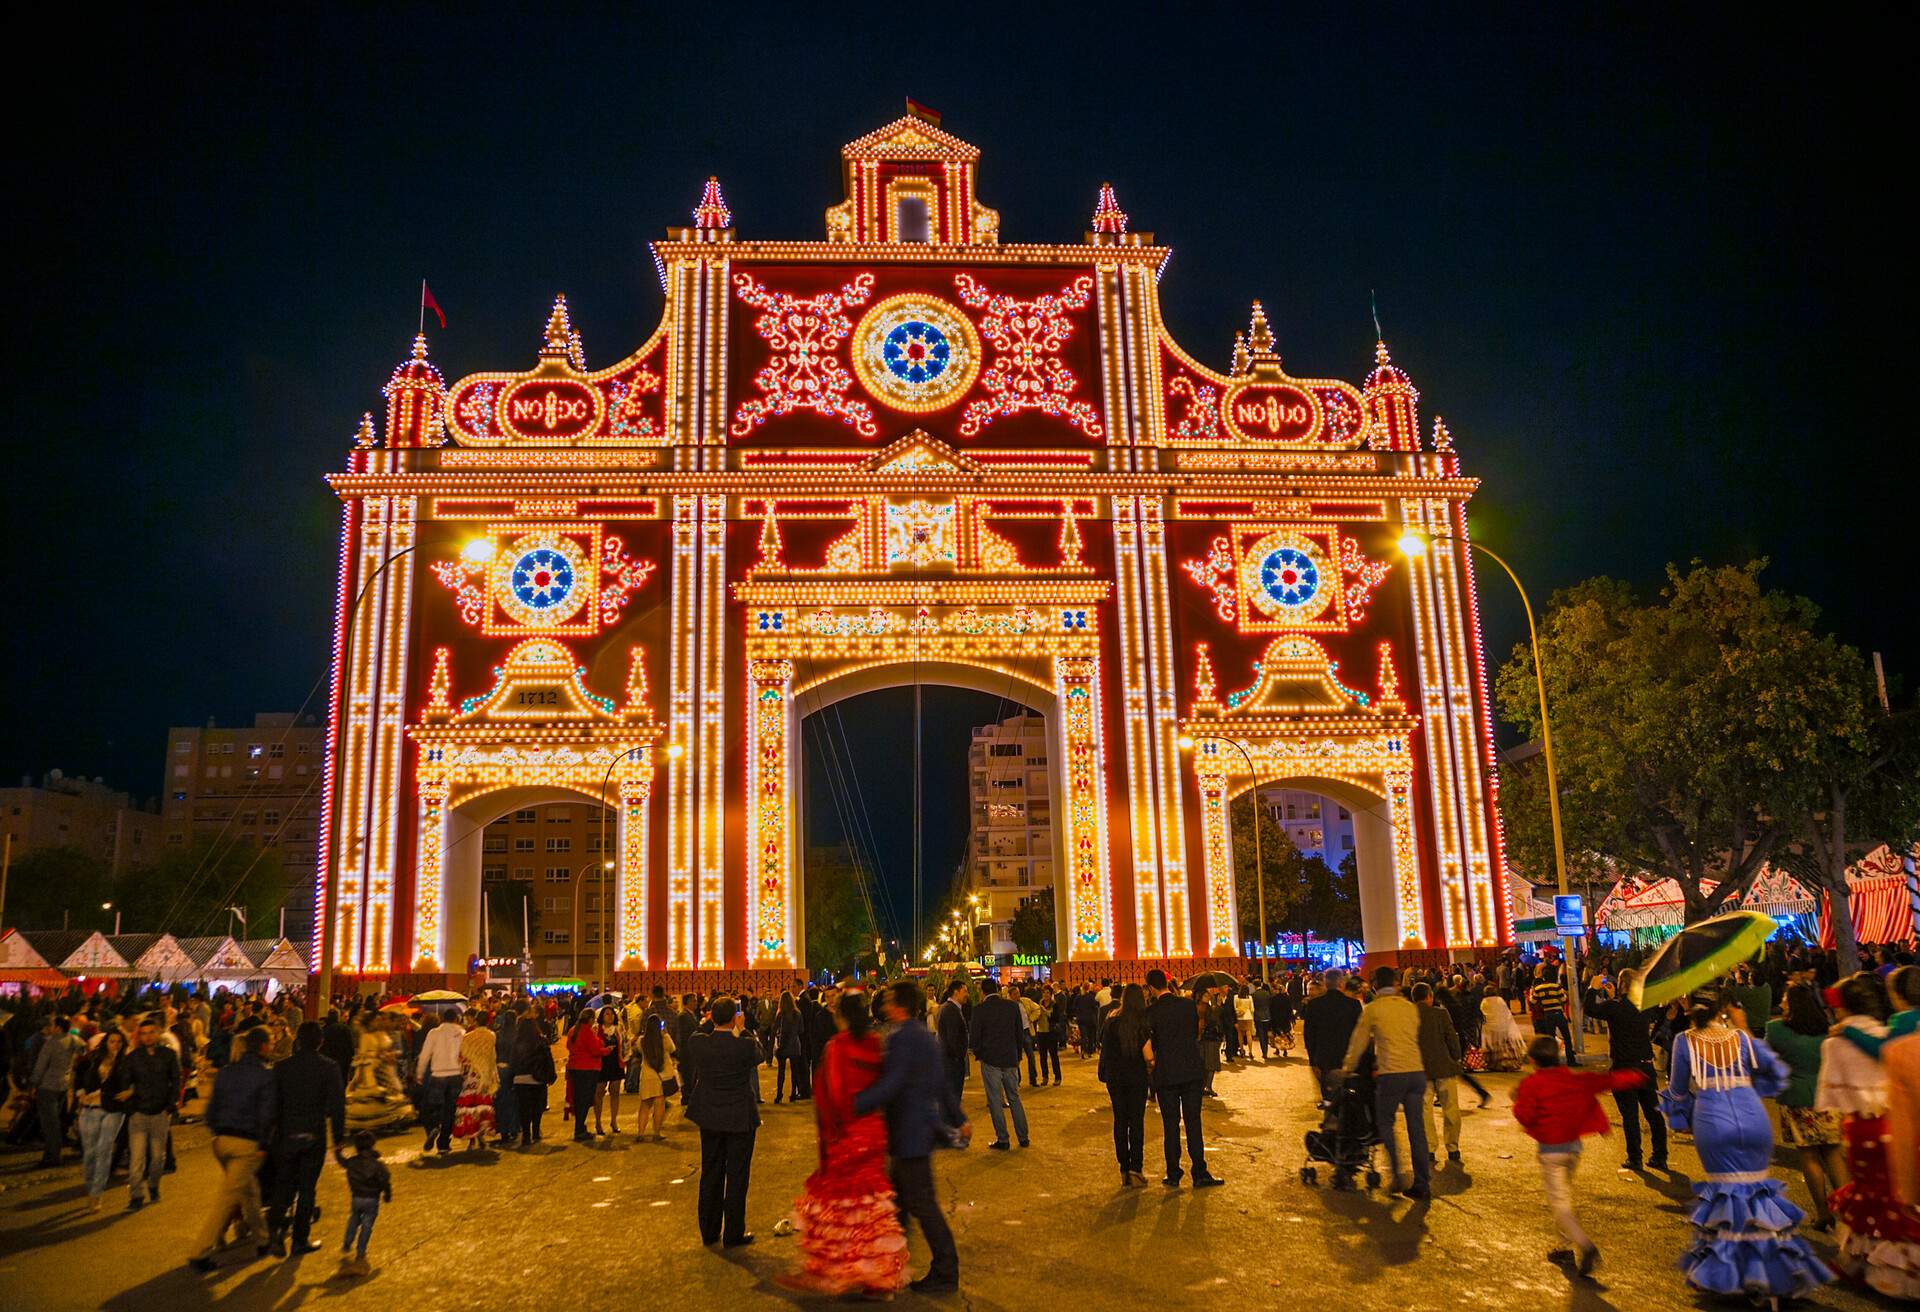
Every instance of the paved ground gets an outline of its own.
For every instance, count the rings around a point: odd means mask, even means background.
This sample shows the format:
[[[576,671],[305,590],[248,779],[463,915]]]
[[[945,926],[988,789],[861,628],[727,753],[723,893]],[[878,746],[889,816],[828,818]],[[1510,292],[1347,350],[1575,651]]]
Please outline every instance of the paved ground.
[[[1528,1144],[1508,1112],[1513,1076],[1490,1076],[1494,1107],[1466,1115],[1464,1168],[1441,1171],[1430,1206],[1302,1185],[1301,1133],[1316,1121],[1301,1060],[1227,1071],[1206,1117],[1210,1159],[1227,1186],[1200,1194],[1160,1187],[1157,1120],[1149,1112],[1148,1189],[1120,1190],[1111,1157],[1110,1116],[1092,1064],[1066,1059],[1064,1087],[1026,1091],[1034,1148],[993,1154],[977,1083],[966,1092],[979,1137],[973,1150],[937,1157],[935,1170],[957,1234],[963,1267],[961,1296],[901,1296],[905,1304],[1013,1312],[1066,1296],[1077,1311],[1171,1305],[1432,1308],[1646,1309],[1696,1306],[1671,1264],[1686,1240],[1687,1179],[1699,1171],[1689,1143],[1676,1145],[1673,1177],[1620,1177],[1618,1136],[1591,1142],[1583,1173],[1583,1216],[1606,1256],[1594,1282],[1578,1281],[1542,1259],[1552,1240]],[[395,1173],[395,1202],[382,1210],[366,1279],[336,1276],[346,1197],[343,1175],[330,1165],[321,1186],[323,1252],[299,1261],[252,1260],[250,1250],[229,1252],[215,1275],[202,1278],[184,1268],[185,1249],[210,1200],[214,1174],[198,1127],[178,1132],[180,1171],[166,1180],[163,1203],[128,1217],[118,1181],[106,1213],[89,1215],[75,1169],[37,1170],[31,1155],[0,1162],[0,1308],[17,1309],[294,1308],[309,1304],[336,1309],[778,1308],[798,1302],[770,1281],[793,1257],[793,1241],[772,1234],[813,1161],[811,1113],[806,1107],[766,1107],[748,1213],[757,1244],[724,1253],[701,1249],[695,1228],[696,1132],[675,1115],[665,1146],[621,1139],[574,1147],[555,1113],[544,1150],[422,1159],[413,1132],[383,1140]],[[1802,1306],[1855,1309],[1885,1305],[1851,1290],[1832,1286]],[[1797,1173],[1786,1172],[1797,1201],[1806,1202]],[[925,1270],[924,1248],[914,1240],[914,1268]]]

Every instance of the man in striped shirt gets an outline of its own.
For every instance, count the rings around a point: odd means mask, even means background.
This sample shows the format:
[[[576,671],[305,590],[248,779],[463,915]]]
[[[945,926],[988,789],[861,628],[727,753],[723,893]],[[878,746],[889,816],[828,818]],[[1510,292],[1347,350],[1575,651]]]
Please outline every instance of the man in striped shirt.
[[[1572,1035],[1566,1012],[1567,994],[1560,980],[1560,967],[1550,964],[1544,966],[1532,989],[1533,1010],[1538,1018],[1536,1029],[1538,1035],[1559,1037],[1567,1066],[1579,1065],[1575,1052]]]

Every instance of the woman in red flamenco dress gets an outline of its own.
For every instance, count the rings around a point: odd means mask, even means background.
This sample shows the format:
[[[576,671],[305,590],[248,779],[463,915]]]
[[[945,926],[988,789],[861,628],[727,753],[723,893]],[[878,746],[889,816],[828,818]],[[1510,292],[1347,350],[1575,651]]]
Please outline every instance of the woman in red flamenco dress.
[[[820,1161],[793,1210],[801,1257],[798,1268],[778,1278],[788,1289],[836,1297],[852,1294],[887,1300],[907,1283],[907,1245],[886,1168],[887,1134],[884,1113],[853,1114],[854,1097],[880,1076],[883,1044],[874,1032],[870,1000],[864,992],[850,991],[840,997],[837,1019],[841,1031],[828,1042],[813,1087]]]

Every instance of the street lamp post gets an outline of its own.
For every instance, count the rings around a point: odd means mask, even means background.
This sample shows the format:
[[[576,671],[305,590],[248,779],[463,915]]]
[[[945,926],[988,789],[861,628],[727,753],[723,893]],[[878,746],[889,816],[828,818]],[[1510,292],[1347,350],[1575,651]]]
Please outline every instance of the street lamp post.
[[[1569,893],[1560,805],[1543,664],[1535,619],[1528,594],[1517,574],[1504,558],[1482,543],[1448,533],[1410,529],[1399,539],[1400,550],[1409,557],[1425,556],[1433,540],[1448,540],[1460,542],[1494,560],[1513,584],[1522,602],[1528,629],[1530,649],[1535,672],[1541,727],[1542,751],[1546,773],[1557,886],[1560,896]],[[1574,1046],[1576,1054],[1583,1049],[1583,1005],[1577,972],[1569,960],[1568,993],[1572,1010]]]
[[[1199,741],[1211,741],[1232,746],[1241,755],[1247,766],[1252,787],[1253,829],[1256,864],[1255,876],[1257,913],[1259,924],[1261,977],[1264,984],[1270,981],[1270,970],[1268,929],[1264,897],[1264,866],[1258,820],[1259,816],[1258,773],[1245,747],[1237,741],[1213,735],[1181,736],[1177,745],[1184,751],[1191,751]]]

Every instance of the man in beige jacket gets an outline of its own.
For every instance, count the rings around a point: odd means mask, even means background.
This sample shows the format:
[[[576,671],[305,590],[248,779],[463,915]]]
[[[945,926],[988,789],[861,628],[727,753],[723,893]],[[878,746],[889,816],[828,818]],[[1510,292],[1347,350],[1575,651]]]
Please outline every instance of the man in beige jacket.
[[[1353,1071],[1371,1044],[1375,1051],[1375,1100],[1376,1132],[1386,1148],[1396,1193],[1420,1201],[1428,1201],[1431,1160],[1422,1110],[1428,1087],[1420,1043],[1420,1020],[1418,1007],[1400,993],[1398,971],[1384,965],[1372,973],[1374,997],[1363,1009],[1348,1044],[1342,1070]],[[1403,1183],[1393,1125],[1396,1111],[1404,1114],[1411,1166],[1411,1185]]]

